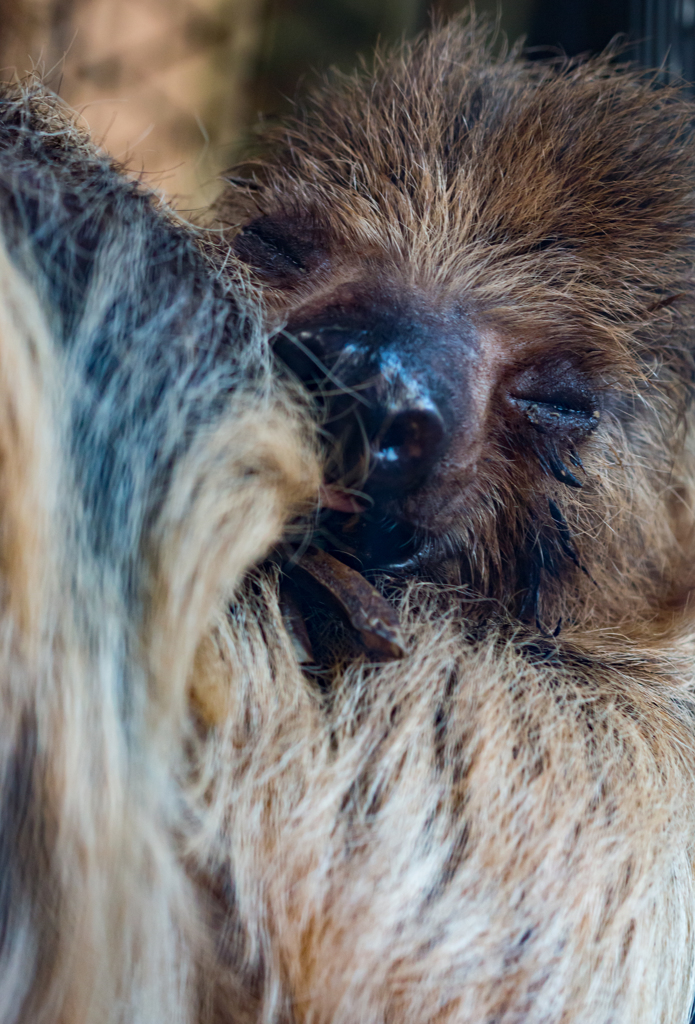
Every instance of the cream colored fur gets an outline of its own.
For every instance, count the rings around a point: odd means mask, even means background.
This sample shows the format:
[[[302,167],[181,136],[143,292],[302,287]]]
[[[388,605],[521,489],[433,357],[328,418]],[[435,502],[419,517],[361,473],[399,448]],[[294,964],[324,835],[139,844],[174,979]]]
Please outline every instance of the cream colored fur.
[[[262,302],[232,256],[217,270],[202,257],[195,234],[124,179],[45,96],[9,94],[0,121],[0,198],[4,237],[0,266],[0,1023],[12,1024],[686,1024],[695,989],[695,637],[690,606],[693,472],[684,364],[666,365],[672,329],[689,338],[685,314],[646,312],[656,398],[630,436],[618,414],[607,415],[585,458],[593,483],[565,512],[585,551],[609,552],[600,581],[579,575],[552,590],[550,606],[569,616],[558,636],[515,617],[512,606],[466,587],[414,578],[390,594],[406,637],[407,656],[389,664],[337,657],[320,677],[301,670],[278,607],[278,562],[267,558],[286,534],[309,537],[323,470],[311,403],[273,374]],[[604,331],[604,351],[639,395],[636,350],[627,362]],[[513,516],[511,484],[499,483],[499,516]],[[525,467],[522,487],[538,487],[538,469]]]

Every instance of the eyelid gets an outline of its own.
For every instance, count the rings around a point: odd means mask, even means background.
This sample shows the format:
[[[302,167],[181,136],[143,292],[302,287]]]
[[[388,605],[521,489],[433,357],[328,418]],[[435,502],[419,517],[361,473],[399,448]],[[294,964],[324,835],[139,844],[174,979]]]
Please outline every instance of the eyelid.
[[[575,396],[566,394],[537,394],[532,393],[521,395],[510,395],[515,401],[552,407],[562,412],[575,413],[591,413],[596,406],[596,402],[589,401],[585,395]]]
[[[596,389],[595,382],[580,374],[573,368],[565,368],[563,373],[535,371],[525,371],[514,378],[509,385],[508,394],[511,399],[558,409],[562,413],[589,415],[594,411],[601,408],[602,403]]]
[[[554,425],[565,430],[578,430],[583,433],[594,430],[599,424],[601,417],[600,409],[595,405],[587,405],[583,408],[563,406],[553,402],[510,395],[511,402],[522,411],[528,421],[540,430],[554,429]]]

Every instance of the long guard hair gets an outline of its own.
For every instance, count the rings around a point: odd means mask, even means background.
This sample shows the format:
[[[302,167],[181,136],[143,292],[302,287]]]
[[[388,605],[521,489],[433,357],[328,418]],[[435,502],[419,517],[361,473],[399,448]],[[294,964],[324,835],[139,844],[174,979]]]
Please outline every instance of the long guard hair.
[[[224,209],[242,233],[212,236],[185,226],[100,154],[45,91],[6,89],[0,101],[0,562],[2,570],[0,621],[0,1021],[4,1024],[355,1024],[522,1024],[685,1024],[695,988],[693,633],[688,601],[692,570],[691,339],[693,151],[690,104],[604,58],[581,65],[527,65],[515,54],[492,61],[480,31],[465,20],[424,38],[364,75],[333,84],[290,129],[254,180],[230,186]],[[446,366],[472,397],[452,410],[448,453],[394,506],[363,479],[356,524],[336,508],[350,454],[331,424],[331,388],[308,390],[276,360],[334,318],[409,323],[418,339],[447,335]],[[389,502],[385,518],[414,523],[415,558],[404,571],[374,565],[370,578],[399,615],[406,656],[385,663],[330,642],[340,614],[303,608],[322,650],[322,666],[302,667],[279,595],[310,541],[346,558],[339,535],[383,526],[367,500]],[[334,384],[346,366],[317,350]],[[460,434],[475,452],[474,483]]]

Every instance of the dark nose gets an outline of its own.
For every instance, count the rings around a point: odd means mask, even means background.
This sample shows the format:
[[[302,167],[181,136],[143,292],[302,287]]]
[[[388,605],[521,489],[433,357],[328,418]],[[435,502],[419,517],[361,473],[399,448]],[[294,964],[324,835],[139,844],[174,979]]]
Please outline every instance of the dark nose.
[[[445,383],[421,359],[432,349],[422,337],[413,338],[403,327],[376,327],[373,321],[366,326],[344,321],[292,325],[276,344],[276,352],[292,372],[311,387],[324,405],[326,429],[334,442],[335,477],[372,495],[407,493],[421,486],[442,454],[451,431]]]
[[[370,421],[377,427],[370,439],[370,466],[368,482],[369,490],[385,490],[405,492],[415,489],[424,481],[442,452],[446,435],[444,418],[425,383],[409,381],[410,387],[402,387],[402,379],[391,377],[385,389],[381,380],[376,382],[375,391],[386,391],[384,399],[375,401],[371,411]],[[388,393],[396,390],[406,391],[405,395],[389,400]]]

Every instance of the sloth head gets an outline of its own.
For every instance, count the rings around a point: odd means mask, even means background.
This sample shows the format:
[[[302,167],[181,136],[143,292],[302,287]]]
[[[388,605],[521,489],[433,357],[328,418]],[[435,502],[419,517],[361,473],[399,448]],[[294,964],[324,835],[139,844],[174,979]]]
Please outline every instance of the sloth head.
[[[232,247],[264,288],[278,359],[313,391],[323,419],[326,453],[321,542],[367,570],[448,580],[500,602],[521,617],[577,617],[614,601],[618,618],[631,603],[670,600],[685,542],[682,510],[689,470],[679,471],[692,373],[691,320],[694,156],[691,106],[677,93],[604,57],[586,62],[527,63],[514,54],[492,59],[481,30],[465,19],[378,61],[373,73],[333,79],[298,115],[269,138],[268,155],[249,182],[237,181],[226,197],[227,217],[240,225]]]

